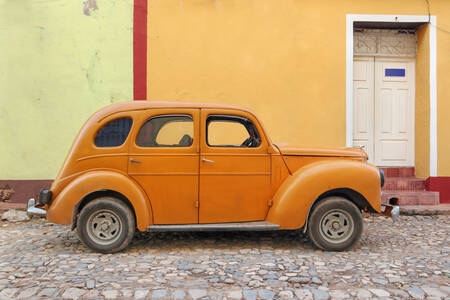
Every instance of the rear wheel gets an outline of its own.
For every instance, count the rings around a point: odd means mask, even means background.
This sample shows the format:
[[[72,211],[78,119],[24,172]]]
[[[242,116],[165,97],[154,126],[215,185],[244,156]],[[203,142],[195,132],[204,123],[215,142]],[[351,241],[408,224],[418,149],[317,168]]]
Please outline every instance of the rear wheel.
[[[323,250],[340,251],[347,249],[360,239],[363,228],[363,221],[360,209],[348,199],[341,197],[329,197],[321,200],[314,208],[310,216],[308,224],[308,234],[314,245]]]
[[[103,197],[94,200],[87,204],[81,211],[77,221],[77,230],[79,237],[84,244],[95,251],[103,253],[112,253],[120,251],[127,247],[133,237],[135,230],[135,221],[134,216],[130,208],[122,201],[118,199],[110,197]]]

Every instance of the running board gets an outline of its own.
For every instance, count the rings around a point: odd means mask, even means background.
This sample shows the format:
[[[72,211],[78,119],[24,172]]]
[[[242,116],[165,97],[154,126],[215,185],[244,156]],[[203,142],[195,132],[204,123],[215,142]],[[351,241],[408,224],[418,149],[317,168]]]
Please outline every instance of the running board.
[[[168,232],[173,231],[262,231],[279,230],[280,226],[269,222],[261,221],[255,222],[249,222],[227,223],[219,223],[197,224],[168,225],[153,225],[148,227],[148,231]]]

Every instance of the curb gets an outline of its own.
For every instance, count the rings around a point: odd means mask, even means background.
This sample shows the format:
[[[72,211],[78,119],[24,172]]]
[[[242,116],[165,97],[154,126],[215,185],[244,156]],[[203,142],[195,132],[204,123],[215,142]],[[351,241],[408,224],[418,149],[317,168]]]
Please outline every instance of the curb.
[[[437,209],[417,208],[404,208],[400,207],[400,215],[410,216],[417,215],[427,216],[434,215],[450,215],[450,210],[448,209]]]
[[[24,203],[16,203],[4,202],[0,202],[0,213],[1,213],[8,210],[12,209],[21,210],[26,210],[27,205]]]

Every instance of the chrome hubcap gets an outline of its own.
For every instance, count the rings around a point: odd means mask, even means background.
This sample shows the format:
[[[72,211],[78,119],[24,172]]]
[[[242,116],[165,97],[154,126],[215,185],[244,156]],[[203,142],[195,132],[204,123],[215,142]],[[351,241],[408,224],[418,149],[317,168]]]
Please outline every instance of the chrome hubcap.
[[[336,209],[329,212],[323,216],[320,222],[320,228],[321,234],[328,242],[335,243],[341,243],[345,241],[350,238],[353,232],[354,228],[354,224],[350,214],[342,210]]]
[[[106,245],[110,244],[116,241],[119,237],[123,229],[120,219],[117,214],[110,210],[101,210],[91,215],[88,220],[87,225],[87,232],[90,238],[94,241],[99,244]]]

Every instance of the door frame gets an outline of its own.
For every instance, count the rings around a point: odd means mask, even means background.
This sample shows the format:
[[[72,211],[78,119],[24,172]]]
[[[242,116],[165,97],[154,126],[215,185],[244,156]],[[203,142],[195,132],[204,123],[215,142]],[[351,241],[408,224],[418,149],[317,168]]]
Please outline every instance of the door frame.
[[[436,78],[437,66],[436,60],[437,56],[436,29],[437,16],[421,15],[381,15],[359,14],[347,14],[346,17],[346,146],[351,147],[353,143],[353,60],[354,56],[353,47],[353,23],[362,21],[373,22],[393,22],[397,23],[408,22],[414,22],[429,23],[430,49],[430,63],[429,67],[430,75],[430,147],[429,151],[430,163],[429,176],[437,176],[437,76]]]

